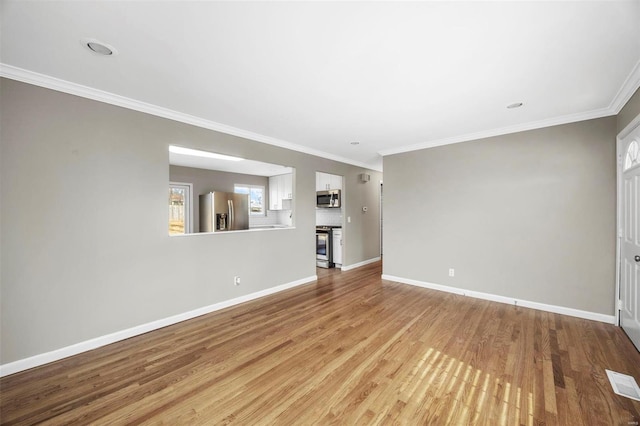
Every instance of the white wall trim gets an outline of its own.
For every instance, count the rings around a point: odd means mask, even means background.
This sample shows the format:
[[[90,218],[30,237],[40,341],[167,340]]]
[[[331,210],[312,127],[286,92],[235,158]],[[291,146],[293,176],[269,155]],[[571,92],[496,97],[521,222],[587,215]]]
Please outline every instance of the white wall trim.
[[[349,265],[343,266],[341,268],[342,271],[347,271],[364,266],[368,264],[376,262],[381,260],[381,257],[375,257],[377,258],[372,258],[364,261]]]
[[[0,76],[54,90],[161,117],[207,129],[264,143],[368,169],[382,171],[382,167],[376,169],[372,164],[367,164],[286,141],[237,128],[158,106],[67,81],[2,63],[0,63]],[[617,114],[640,86],[640,60],[634,67],[610,103],[608,107],[595,110],[506,127],[424,142],[407,146],[379,151],[379,155],[384,156],[492,137],[609,116]]]
[[[384,156],[413,151],[451,144],[476,140],[543,128],[610,116],[617,115],[624,106],[640,86],[640,61],[638,61],[623,83],[618,91],[607,107],[590,111],[546,119],[542,120],[478,132],[446,138],[429,141],[412,145],[379,151],[378,154]]]
[[[617,114],[619,113],[640,86],[640,59],[636,64],[616,95],[614,97],[610,104],[609,108]]]
[[[203,315],[279,292],[317,280],[317,274],[288,283],[217,303],[190,311],[123,330],[51,351],[5,364],[0,366],[0,377],[2,377],[59,360],[139,335]]]
[[[382,279],[445,292],[486,300],[507,304],[515,305],[538,310],[571,316],[611,324],[615,324],[615,316],[586,311],[565,307],[553,305],[519,299],[486,293],[457,288],[443,285],[383,274]]]
[[[610,108],[601,108],[601,109],[551,118],[547,119],[494,129],[446,138],[434,140],[407,146],[384,150],[379,151],[378,154],[384,156],[425,149],[446,145],[471,141],[510,134],[577,122],[611,116],[617,113]]]
[[[291,150],[373,170],[382,171],[381,167],[377,170],[373,165],[364,163],[279,139],[241,129],[195,116],[100,90],[6,64],[0,62],[0,76],[30,84],[121,107],[215,131]]]

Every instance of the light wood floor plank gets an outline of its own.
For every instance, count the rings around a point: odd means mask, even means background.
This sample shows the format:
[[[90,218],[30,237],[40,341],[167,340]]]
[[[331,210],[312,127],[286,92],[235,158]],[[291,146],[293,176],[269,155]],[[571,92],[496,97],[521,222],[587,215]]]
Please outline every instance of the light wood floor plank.
[[[8,425],[59,424],[275,424],[290,425],[334,424],[357,425],[385,424],[570,425],[618,425],[640,420],[640,403],[613,394],[603,369],[607,368],[640,378],[640,356],[621,329],[607,324],[408,286],[380,279],[381,266],[379,262],[352,271],[318,270],[319,281],[194,319],[47,365],[0,379],[0,423]]]

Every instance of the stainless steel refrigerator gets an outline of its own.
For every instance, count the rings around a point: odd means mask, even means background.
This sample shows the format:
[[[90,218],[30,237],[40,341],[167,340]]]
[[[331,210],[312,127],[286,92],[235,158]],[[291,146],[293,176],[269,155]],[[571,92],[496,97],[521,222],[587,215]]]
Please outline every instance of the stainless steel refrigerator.
[[[249,195],[223,192],[209,192],[211,193],[199,195],[200,232],[217,232],[233,230],[249,229]]]

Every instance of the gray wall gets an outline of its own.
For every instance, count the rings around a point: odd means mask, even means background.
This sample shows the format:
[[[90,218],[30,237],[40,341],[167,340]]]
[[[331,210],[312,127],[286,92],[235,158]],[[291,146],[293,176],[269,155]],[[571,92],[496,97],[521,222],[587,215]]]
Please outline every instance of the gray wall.
[[[388,156],[384,158],[384,274],[553,305],[612,315],[615,289],[616,117],[593,120]],[[448,268],[455,268],[455,278],[448,277]]]
[[[322,171],[345,176],[345,213],[353,218],[346,226],[345,266],[379,256],[376,189],[381,173],[200,128],[10,80],[0,78],[0,162],[1,201],[0,206],[1,299],[0,362],[4,364],[240,296],[315,275],[315,171]],[[168,145],[178,143],[195,148],[296,167],[295,198],[296,229],[178,237],[167,236]],[[357,183],[357,174],[366,171],[372,175],[372,183]],[[234,274],[242,277],[242,286],[231,285]],[[368,214],[360,213],[363,204],[370,206]]]
[[[347,266],[358,262],[352,260],[352,256],[362,260],[367,260],[380,256],[380,183],[382,179],[382,173],[368,171],[361,169],[355,169],[345,173],[337,173],[331,172],[326,167],[318,171],[336,174],[344,176],[343,184],[345,188],[342,193],[342,197],[347,200],[345,205],[343,222],[347,230],[343,237],[344,249],[348,255],[342,265]],[[364,172],[368,173],[372,176],[369,182],[361,182],[359,175]],[[367,212],[362,212],[362,207],[367,207]],[[351,217],[351,223],[347,223],[347,217]]]
[[[640,114],[640,89],[638,89],[625,105],[619,113],[617,117],[617,131],[618,133],[624,129],[628,124]]]
[[[265,209],[269,206],[269,177],[226,172],[169,165],[170,181],[174,182],[189,183],[193,184],[193,218],[194,222],[193,227],[193,232],[198,232],[199,228],[199,195],[214,191],[230,192],[234,192],[234,184],[262,185],[265,189]]]

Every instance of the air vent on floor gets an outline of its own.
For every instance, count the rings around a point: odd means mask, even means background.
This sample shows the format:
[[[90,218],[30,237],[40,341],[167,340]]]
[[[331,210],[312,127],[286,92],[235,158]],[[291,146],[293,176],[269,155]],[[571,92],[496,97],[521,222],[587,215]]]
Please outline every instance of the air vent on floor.
[[[619,373],[609,370],[605,370],[610,382],[613,389],[616,394],[639,401],[640,401],[640,389],[635,379],[631,376]]]

